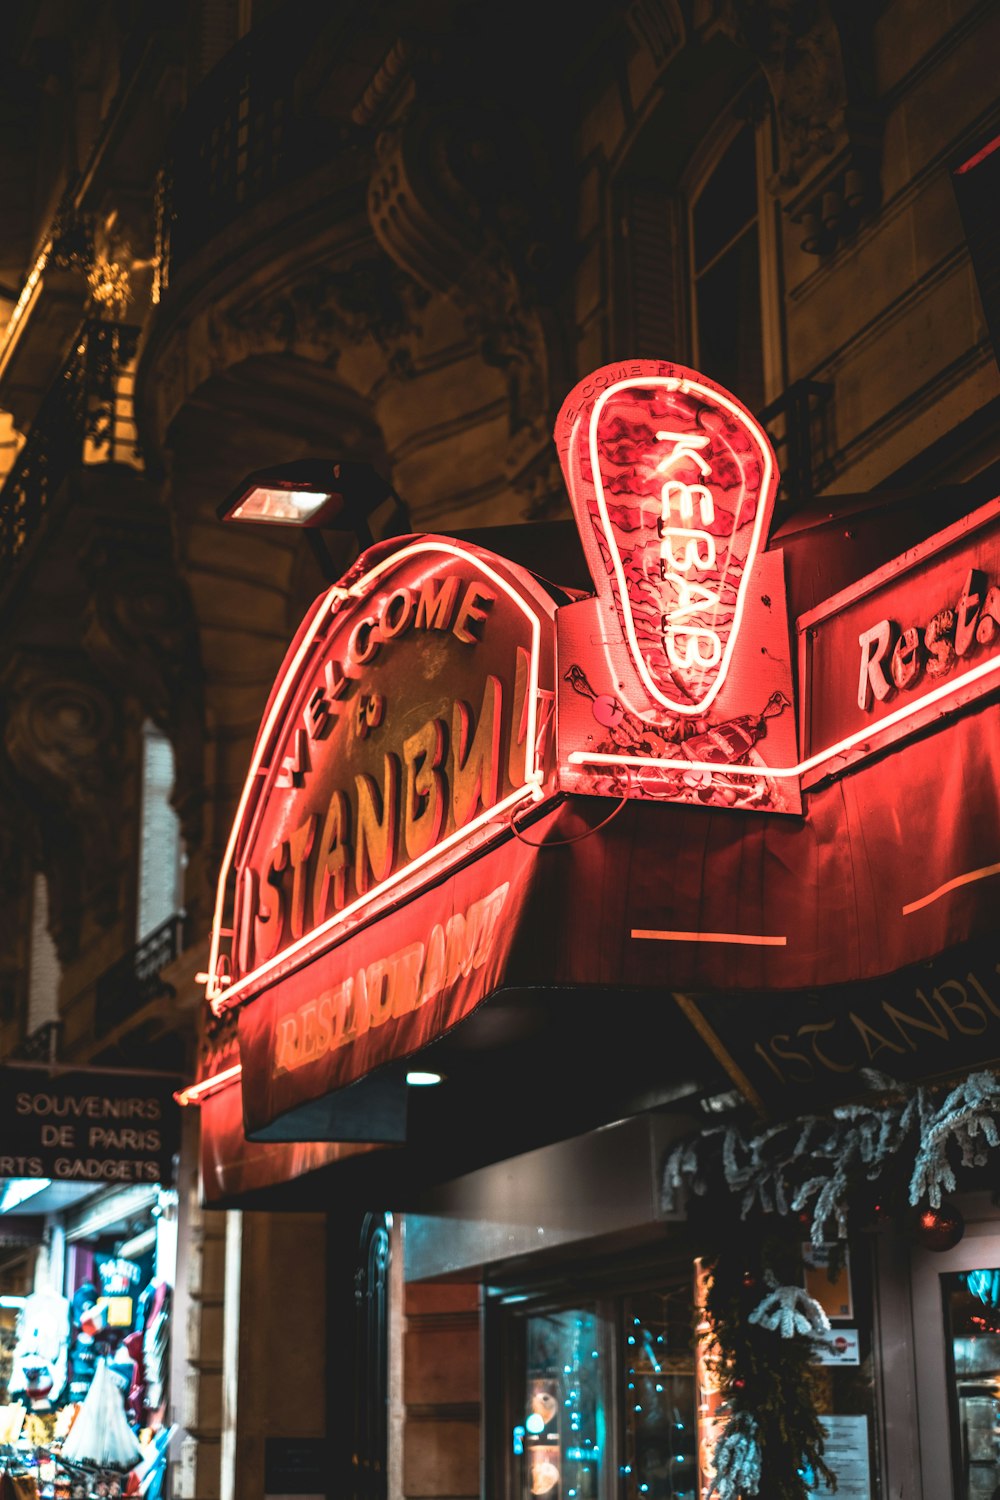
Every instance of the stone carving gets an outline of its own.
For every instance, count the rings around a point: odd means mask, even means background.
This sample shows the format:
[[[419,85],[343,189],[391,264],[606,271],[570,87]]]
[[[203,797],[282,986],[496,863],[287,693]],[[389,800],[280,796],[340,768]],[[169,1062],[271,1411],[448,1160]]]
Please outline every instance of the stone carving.
[[[343,343],[358,345],[370,337],[384,354],[389,368],[397,377],[406,378],[413,374],[413,347],[422,332],[418,316],[429,301],[429,293],[385,256],[368,257],[344,269],[318,267],[258,301],[229,310],[224,317],[230,328],[258,340],[263,332],[269,343],[300,354],[307,351],[329,365],[336,365]],[[216,325],[213,336],[220,346],[225,343],[225,329]]]
[[[26,652],[13,657],[2,679],[5,714],[2,744],[40,836],[42,867],[48,880],[51,930],[61,959],[68,962],[77,950],[85,894],[87,907],[101,924],[109,927],[119,913],[120,748],[121,728],[115,705],[82,656],[74,660],[63,653]]]
[[[546,154],[508,99],[493,104],[488,98],[448,98],[440,79],[477,77],[476,69],[452,57],[447,73],[435,72],[434,60],[397,42],[354,112],[355,120],[376,130],[375,165],[368,191],[368,213],[376,239],[389,257],[422,287],[449,297],[459,308],[485,362],[502,371],[507,388],[510,430],[513,435],[550,410],[548,345],[536,295],[559,259],[554,253],[553,206],[559,195],[545,192]]]
[[[881,129],[867,60],[870,20],[852,0],[698,0],[695,20],[703,35],[718,30],[754,54],[765,76],[774,100],[780,136],[780,161],[769,185],[794,222],[804,225],[803,248],[812,253],[824,253],[855,226],[861,214],[878,203]]]

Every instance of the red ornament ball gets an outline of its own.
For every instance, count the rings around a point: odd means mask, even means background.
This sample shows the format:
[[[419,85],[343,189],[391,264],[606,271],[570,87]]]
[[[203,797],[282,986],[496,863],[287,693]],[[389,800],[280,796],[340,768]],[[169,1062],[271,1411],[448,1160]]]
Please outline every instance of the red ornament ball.
[[[737,1378],[732,1381],[732,1385],[735,1390],[743,1390],[745,1387],[745,1380],[742,1378]]]
[[[753,1289],[756,1285],[756,1279],[752,1272],[748,1270],[743,1273],[741,1278],[742,1284],[745,1289]]]
[[[944,1201],[938,1209],[928,1207],[919,1211],[916,1218],[914,1233],[916,1241],[921,1247],[931,1251],[943,1252],[955,1247],[963,1238],[965,1227],[964,1219],[959,1209],[952,1203]]]

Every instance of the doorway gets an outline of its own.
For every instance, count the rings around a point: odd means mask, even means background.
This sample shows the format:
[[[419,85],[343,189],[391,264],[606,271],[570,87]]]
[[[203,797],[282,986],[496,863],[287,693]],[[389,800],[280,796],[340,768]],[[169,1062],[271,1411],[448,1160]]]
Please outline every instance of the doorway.
[[[940,1253],[914,1249],[912,1256],[913,1323],[923,1494],[939,1500],[992,1500],[1000,1495],[1000,1221],[987,1201],[980,1206],[985,1217],[974,1221],[970,1205],[964,1237],[954,1249]]]

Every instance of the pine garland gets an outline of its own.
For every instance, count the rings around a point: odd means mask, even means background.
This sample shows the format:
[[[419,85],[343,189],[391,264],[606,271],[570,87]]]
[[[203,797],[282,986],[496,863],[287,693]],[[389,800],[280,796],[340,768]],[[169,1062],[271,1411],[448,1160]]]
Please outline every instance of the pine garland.
[[[907,1164],[906,1196],[911,1207],[925,1201],[938,1209],[943,1194],[956,1188],[956,1169],[985,1166],[989,1149],[1000,1147],[1000,1079],[991,1072],[979,1072],[963,1080],[936,1107],[932,1091],[922,1087],[897,1093],[882,1105],[859,1103],[835,1107],[828,1115],[802,1117],[746,1136],[735,1126],[709,1131],[681,1143],[667,1156],[663,1177],[663,1205],[674,1211],[685,1189],[700,1197],[708,1193],[710,1168],[721,1160],[725,1191],[739,1195],[740,1216],[744,1219],[753,1211],[784,1216],[809,1210],[812,1219],[811,1236],[815,1244],[846,1237],[851,1204],[872,1197],[869,1187],[892,1177],[898,1187],[903,1162]]]
[[[716,1492],[721,1500],[761,1495],[768,1500],[810,1500],[805,1478],[811,1471],[835,1487],[835,1478],[823,1461],[824,1433],[812,1393],[813,1338],[829,1325],[820,1307],[796,1284],[800,1278],[799,1242],[807,1219],[813,1244],[846,1239],[850,1224],[869,1225],[881,1210],[902,1213],[923,1203],[939,1209],[943,1194],[956,1189],[959,1170],[985,1166],[990,1150],[1000,1147],[1000,1078],[986,1071],[975,1073],[947,1092],[923,1087],[895,1088],[876,1103],[858,1102],[747,1133],[734,1126],[713,1129],[679,1143],[665,1159],[662,1188],[664,1207],[674,1211],[689,1194],[689,1218],[706,1255],[715,1254],[707,1311],[720,1352],[727,1420],[715,1452]]]
[[[772,1272],[767,1270],[764,1277],[771,1289],[749,1316],[750,1322],[779,1333],[782,1338],[793,1338],[796,1334],[814,1336],[830,1330],[830,1321],[821,1305],[798,1285],[781,1286]]]
[[[782,1337],[780,1327],[770,1328],[770,1310],[761,1311],[797,1272],[798,1240],[772,1224],[764,1233],[730,1233],[722,1239],[714,1262],[706,1310],[721,1357],[720,1375],[725,1393],[727,1417],[715,1454],[716,1490],[721,1500],[745,1500],[758,1495],[764,1500],[811,1500],[805,1477],[809,1469],[834,1482],[823,1460],[824,1434],[813,1396],[813,1339],[795,1326],[790,1337]],[[761,1231],[760,1220],[752,1228]]]

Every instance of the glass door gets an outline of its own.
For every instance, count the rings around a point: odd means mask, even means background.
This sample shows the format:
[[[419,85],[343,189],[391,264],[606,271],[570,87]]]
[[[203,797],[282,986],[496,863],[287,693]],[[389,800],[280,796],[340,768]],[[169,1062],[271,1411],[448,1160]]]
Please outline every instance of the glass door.
[[[984,1218],[976,1223],[977,1203],[966,1207],[966,1234],[958,1246],[944,1253],[916,1249],[912,1255],[912,1321],[922,1500],[1000,1500],[1000,1227],[991,1204],[982,1203]],[[905,1380],[905,1370],[896,1362],[889,1367],[883,1362],[883,1380],[888,1388],[894,1380]]]
[[[622,1407],[624,1443],[621,1468],[621,1493],[628,1500],[695,1500],[697,1485],[697,1436],[695,1420],[695,1387],[691,1297],[688,1288],[667,1291],[644,1291],[626,1299],[622,1349],[625,1385]]]
[[[505,1311],[503,1394],[506,1500],[696,1500],[697,1478],[691,1287],[687,1284],[622,1293],[562,1307],[520,1305]]]
[[[946,1320],[946,1356],[948,1360],[952,1421],[952,1443],[957,1500],[993,1500],[1000,1495],[1000,1267],[986,1266],[946,1274],[942,1278]]]
[[[513,1450],[520,1475],[518,1500],[543,1497],[547,1500],[601,1500],[602,1468],[606,1460],[606,1406],[597,1314],[593,1309],[577,1308],[532,1314],[525,1319],[525,1375],[521,1413],[513,1434]]]

